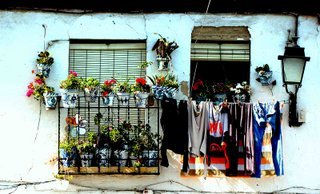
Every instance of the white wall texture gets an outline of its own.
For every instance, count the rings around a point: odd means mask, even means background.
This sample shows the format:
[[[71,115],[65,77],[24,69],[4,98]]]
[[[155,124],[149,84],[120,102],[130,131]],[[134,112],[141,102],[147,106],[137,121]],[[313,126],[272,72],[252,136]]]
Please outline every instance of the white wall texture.
[[[55,61],[48,83],[58,89],[60,80],[64,79],[68,72],[68,59],[69,39],[147,39],[147,61],[155,61],[156,54],[150,50],[158,37],[155,33],[159,33],[171,40],[175,40],[180,46],[173,54],[173,71],[178,77],[179,81],[189,81],[191,33],[194,26],[248,26],[251,36],[251,71],[250,78],[253,91],[252,102],[279,100],[287,100],[288,96],[282,86],[280,63],[276,56],[283,55],[288,29],[294,29],[294,17],[282,15],[251,15],[217,14],[212,15],[184,14],[79,14],[66,14],[14,11],[0,11],[0,86],[1,90],[0,101],[0,182],[15,181],[27,181],[34,182],[52,180],[57,172],[57,163],[49,161],[57,155],[57,111],[46,111],[42,108],[39,129],[37,127],[39,116],[39,102],[25,96],[27,84],[34,78],[30,71],[35,68],[35,61],[38,52],[43,50],[43,32],[42,23],[47,26],[46,41],[57,40],[49,49]],[[170,180],[179,182],[201,191],[222,192],[269,192],[295,186],[299,186],[311,188],[320,188],[320,145],[319,118],[320,105],[319,100],[320,91],[317,85],[320,81],[319,50],[320,44],[319,25],[316,17],[306,16],[299,16],[299,45],[305,47],[306,55],[312,57],[306,68],[303,85],[298,94],[298,107],[304,109],[306,114],[306,123],[298,128],[290,128],[287,123],[288,113],[287,103],[284,110],[283,135],[285,176],[256,179],[252,178],[214,178],[192,177],[184,178],[180,177],[178,164],[174,159],[175,155],[170,159],[171,163],[169,168],[161,168],[161,176],[129,176],[123,175],[75,176],[70,183],[60,182],[52,182],[35,186],[19,187],[17,191],[66,191],[70,192],[83,191],[88,191],[89,187],[104,189],[140,189],[149,184]],[[260,83],[255,81],[254,67],[268,63],[270,66],[278,83],[273,89],[273,96],[267,87],[261,87]],[[150,188],[172,190],[178,189],[189,190],[174,183],[164,183]],[[316,192],[316,190],[294,188],[288,191]],[[158,71],[154,65],[148,68],[148,74],[154,74]],[[97,194],[103,191],[95,189]]]

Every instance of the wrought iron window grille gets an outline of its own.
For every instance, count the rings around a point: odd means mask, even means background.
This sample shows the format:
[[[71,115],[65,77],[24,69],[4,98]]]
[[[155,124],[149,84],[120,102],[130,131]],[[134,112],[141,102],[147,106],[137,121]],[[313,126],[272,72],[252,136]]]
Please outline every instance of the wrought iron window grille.
[[[128,105],[124,106],[117,99],[112,106],[107,106],[102,103],[102,97],[98,96],[97,101],[93,103],[85,102],[85,96],[79,96],[76,108],[62,108],[61,97],[58,98],[58,169],[59,174],[145,174],[156,175],[160,174],[159,161],[160,152],[159,120],[160,112],[159,101],[156,101],[154,106],[146,106],[146,108],[140,108],[136,107],[133,100],[129,100]],[[121,130],[120,136],[124,141],[118,144],[110,140],[111,136],[114,137],[112,130],[115,129]],[[131,124],[125,131],[122,124]],[[143,143],[139,142],[141,137]]]

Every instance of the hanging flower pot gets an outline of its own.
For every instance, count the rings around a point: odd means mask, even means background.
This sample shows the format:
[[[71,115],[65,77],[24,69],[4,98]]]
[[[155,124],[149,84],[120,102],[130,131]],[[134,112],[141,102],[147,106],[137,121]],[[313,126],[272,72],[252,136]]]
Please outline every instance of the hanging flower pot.
[[[165,97],[168,98],[173,98],[177,91],[178,91],[179,85],[177,80],[175,76],[171,74],[166,74],[168,75],[156,75],[152,77],[148,77],[153,84],[152,88],[153,92],[154,95],[156,99],[161,100]]]
[[[177,91],[177,89],[175,88],[163,86],[152,86],[153,92],[156,99],[161,100],[164,98],[173,98]]]
[[[157,57],[158,66],[158,70],[165,70],[168,68],[168,64],[171,59],[171,54],[174,50],[178,48],[178,46],[176,42],[175,41],[171,42],[167,41],[167,39],[163,37],[159,34],[160,38],[157,40],[152,49],[156,51]]]
[[[146,107],[149,94],[150,93],[144,92],[140,92],[135,95],[136,99],[136,106],[140,108],[144,108]]]
[[[57,94],[52,92],[45,92],[44,94],[43,92],[44,101],[46,110],[55,109],[57,102]]]
[[[118,103],[123,106],[127,106],[129,105],[130,93],[126,93],[118,92],[117,95]]]
[[[112,106],[113,104],[114,99],[114,95],[115,94],[111,93],[106,96],[102,96],[103,104],[107,106]]]
[[[98,96],[98,88],[85,88],[84,90],[84,94],[86,102],[88,102],[92,103],[96,102],[96,100]]]
[[[51,67],[51,65],[45,64],[39,64],[35,65],[37,66],[37,74],[41,75],[46,78],[48,78],[50,73]]]
[[[78,90],[74,89],[60,89],[61,95],[61,100],[64,108],[75,108],[77,104],[78,100]]]
[[[260,82],[262,86],[267,86],[271,84],[273,84],[271,83],[275,80],[272,80],[272,76],[273,72],[271,71],[267,72],[262,73],[264,74],[259,74],[257,80],[259,80],[259,82]]]
[[[255,70],[258,76],[256,79],[257,81],[261,83],[262,86],[275,85],[276,85],[276,80],[273,80],[272,77],[273,72],[270,69],[269,65],[268,64],[264,64],[266,65],[256,67],[256,69]]]
[[[101,86],[101,94],[103,102],[103,104],[107,106],[112,106],[113,104],[114,96],[114,92],[115,84],[118,82],[114,79],[112,79],[108,80],[104,81],[104,82]]]
[[[162,100],[164,95],[164,87],[160,86],[152,86],[152,88],[155,98],[159,100]]]
[[[166,58],[161,58],[159,57],[155,60],[157,60],[158,66],[158,70],[167,70],[168,68],[169,60]]]
[[[38,54],[37,63],[37,74],[43,76],[44,78],[48,78],[50,73],[50,69],[53,63],[54,63],[54,59],[51,57],[49,52],[47,51],[43,51],[45,52],[41,52]]]
[[[165,87],[164,92],[165,97],[168,98],[174,98],[175,94],[176,94],[177,90],[176,88],[169,87]]]

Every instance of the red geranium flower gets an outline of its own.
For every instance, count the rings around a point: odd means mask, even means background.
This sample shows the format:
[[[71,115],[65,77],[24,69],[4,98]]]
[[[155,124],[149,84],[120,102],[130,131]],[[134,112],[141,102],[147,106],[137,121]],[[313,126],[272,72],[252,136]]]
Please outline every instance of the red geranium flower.
[[[110,92],[106,91],[102,93],[102,97],[103,95],[104,97],[108,95],[109,93]]]
[[[142,85],[142,86],[146,84],[146,79],[141,77],[142,78],[137,78],[136,81],[136,83]]]
[[[201,81],[200,79],[196,81],[192,87],[192,90],[198,90],[200,86],[203,86],[204,85],[202,79]]]
[[[112,79],[113,80],[107,80],[103,83],[107,86],[110,86],[116,83],[116,80]]]

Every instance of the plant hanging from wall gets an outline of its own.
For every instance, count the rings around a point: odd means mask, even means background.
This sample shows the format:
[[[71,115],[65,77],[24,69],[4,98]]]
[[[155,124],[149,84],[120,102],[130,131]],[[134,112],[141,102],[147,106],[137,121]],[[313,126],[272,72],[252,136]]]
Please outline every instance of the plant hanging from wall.
[[[273,80],[272,77],[273,72],[270,69],[268,64],[264,64],[266,65],[256,67],[255,71],[257,72],[257,76],[259,76],[255,79],[259,82],[264,86],[272,85],[272,86],[276,85],[276,80]]]
[[[179,47],[175,41],[170,42],[165,38],[158,34],[160,37],[155,44],[152,49],[153,50],[155,50],[157,55],[158,67],[159,70],[166,70],[168,67],[168,65],[172,58],[171,57],[171,53]]]
[[[34,70],[32,70],[32,73],[37,75],[36,76],[33,81],[33,82],[29,83],[28,88],[26,95],[28,97],[34,96],[34,99],[42,101],[44,103],[47,110],[51,109],[55,109],[57,102],[57,95],[58,94],[54,93],[54,88],[47,85],[45,81],[49,76],[50,70],[51,67],[54,61],[54,60],[50,55],[48,51],[43,51],[45,52],[40,52],[36,61],[37,63],[37,72]]]
[[[51,67],[54,62],[54,61],[53,57],[51,57],[49,52],[47,51],[43,51],[45,52],[40,52],[39,56],[38,54],[37,65],[37,74],[38,74],[46,78],[48,78],[50,73]]]

